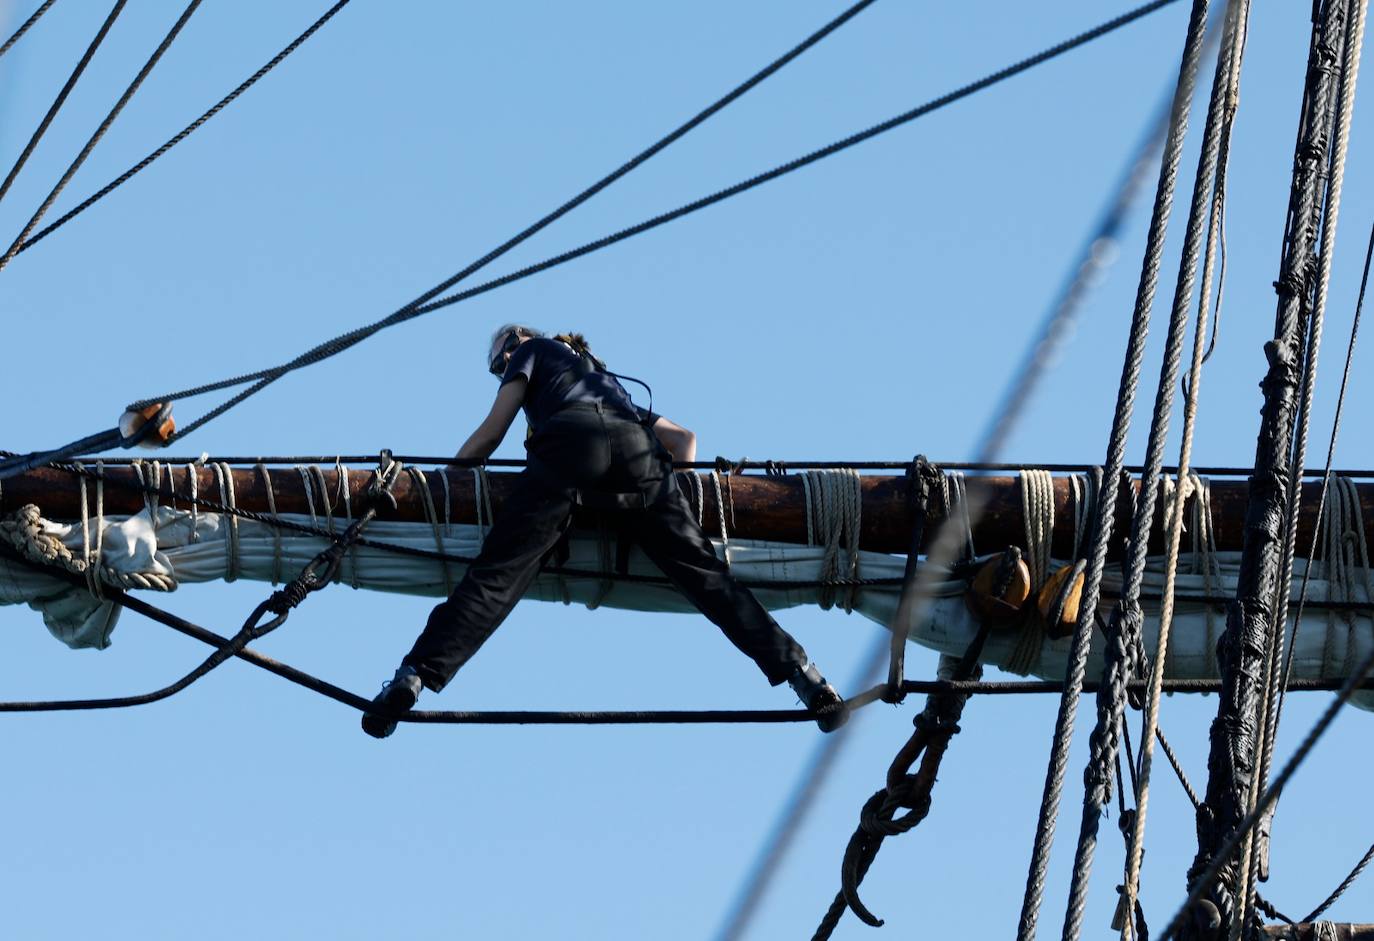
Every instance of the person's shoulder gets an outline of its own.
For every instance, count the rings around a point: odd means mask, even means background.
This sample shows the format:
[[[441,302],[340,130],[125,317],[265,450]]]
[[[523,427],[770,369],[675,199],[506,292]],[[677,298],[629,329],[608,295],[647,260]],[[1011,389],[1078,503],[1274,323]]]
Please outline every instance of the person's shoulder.
[[[564,343],[549,337],[533,337],[521,345],[521,349],[528,348],[530,354],[566,352],[568,349]]]

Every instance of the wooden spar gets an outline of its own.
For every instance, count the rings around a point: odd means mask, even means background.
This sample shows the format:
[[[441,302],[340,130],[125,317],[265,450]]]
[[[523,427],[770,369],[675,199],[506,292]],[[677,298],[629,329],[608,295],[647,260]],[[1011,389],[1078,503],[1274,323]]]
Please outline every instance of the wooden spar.
[[[804,544],[806,540],[805,499],[800,476],[735,475],[722,480],[731,537]],[[906,553],[912,522],[905,477],[872,475],[860,477],[863,499],[861,547],[873,552]],[[1019,480],[1010,476],[968,477],[969,496],[988,499],[984,516],[975,528],[974,540],[980,554],[1025,543]],[[32,502],[51,520],[74,520],[80,517],[78,476],[49,466],[5,480],[0,487],[0,515]],[[1243,541],[1247,486],[1243,480],[1213,480],[1211,490],[1214,526],[1218,550],[1240,550]],[[120,465],[105,468],[105,513],[116,515],[136,513],[145,508],[144,495],[133,468]],[[294,467],[267,469],[278,513],[309,514],[302,476]],[[1067,559],[1073,547],[1073,514],[1068,478],[1054,480],[1055,514],[1053,553]],[[263,473],[252,468],[232,469],[236,506],[255,513],[269,512]],[[452,523],[475,523],[474,480],[470,469],[448,468]],[[397,511],[384,511],[378,518],[425,522],[424,505],[412,476],[403,473],[396,484]],[[185,507],[189,491],[187,465],[164,466],[160,501]],[[1299,538],[1300,556],[1311,541],[1320,481],[1304,483]],[[213,469],[197,468],[197,492],[204,500],[223,501]],[[518,474],[491,471],[489,476],[496,513]],[[712,482],[704,475],[705,530],[716,535],[719,519]],[[1358,485],[1369,541],[1374,541],[1374,483]],[[429,493],[439,516],[444,514],[445,492],[439,469],[426,472]],[[336,517],[342,518],[338,472],[333,468],[322,469]],[[369,471],[349,470],[348,483],[354,507],[370,476]],[[1129,532],[1130,498],[1124,491],[1117,508],[1116,533]],[[944,516],[938,499],[933,501],[924,531],[929,540]],[[1152,550],[1163,548],[1158,519],[1151,537]],[[94,483],[88,481],[88,504],[94,513]]]

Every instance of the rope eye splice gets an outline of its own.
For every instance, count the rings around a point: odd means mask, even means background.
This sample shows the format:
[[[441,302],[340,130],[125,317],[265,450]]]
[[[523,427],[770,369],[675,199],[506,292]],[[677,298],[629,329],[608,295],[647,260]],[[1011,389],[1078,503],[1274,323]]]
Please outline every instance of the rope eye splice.
[[[97,453],[118,448],[142,447],[151,449],[168,446],[174,438],[176,426],[172,414],[172,402],[153,402],[139,409],[128,409],[121,416],[115,428],[91,435],[55,449],[11,456],[0,461],[0,480],[5,480],[39,467],[80,455]]]

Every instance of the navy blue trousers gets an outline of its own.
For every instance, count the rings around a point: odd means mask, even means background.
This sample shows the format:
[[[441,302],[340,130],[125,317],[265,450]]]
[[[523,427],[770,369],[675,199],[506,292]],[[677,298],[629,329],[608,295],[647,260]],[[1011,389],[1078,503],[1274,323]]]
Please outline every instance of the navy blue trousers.
[[[633,508],[609,510],[617,530],[627,533],[672,582],[740,650],[753,659],[773,686],[783,682],[808,660],[802,647],[777,624],[749,590],[735,580],[700,528],[673,477],[670,458],[651,431],[635,421],[592,406],[574,406],[556,414],[527,444],[531,463],[520,476],[515,490],[503,501],[478,556],[447,600],[436,606],[403,664],[414,667],[427,689],[441,690],[508,616],[566,530],[579,495],[625,494]]]

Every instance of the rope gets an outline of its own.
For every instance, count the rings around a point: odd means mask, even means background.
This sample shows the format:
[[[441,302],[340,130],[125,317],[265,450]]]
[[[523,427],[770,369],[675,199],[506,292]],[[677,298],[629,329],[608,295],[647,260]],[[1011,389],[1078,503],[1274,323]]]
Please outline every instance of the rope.
[[[200,4],[202,0],[191,0],[179,18],[84,146],[79,153],[0,259],[0,270],[7,266],[18,252],[21,245],[34,229],[126,105],[136,92]],[[122,7],[124,0],[120,0],[116,7]]]
[[[1247,0],[1231,0],[1227,7],[1221,54],[1217,58],[1196,171],[1149,435],[1138,503],[1133,517],[1122,593],[1107,621],[1102,687],[1097,696],[1097,720],[1090,738],[1090,756],[1084,772],[1085,791],[1064,930],[1065,941],[1081,936],[1090,876],[1104,806],[1110,805],[1113,767],[1127,703],[1126,681],[1142,667],[1144,617],[1139,601],[1165,448],[1201,253],[1212,227],[1216,172],[1227,108],[1235,98],[1230,82],[1239,75],[1233,59],[1239,54],[1241,27]],[[1177,565],[1184,493],[1175,500],[1173,543],[1166,566],[1166,581],[1173,578]],[[1143,851],[1141,815],[1137,813],[1127,845],[1128,859]],[[1196,340],[1205,330],[1205,321],[1195,333],[1194,358],[1198,371],[1190,385],[1200,384],[1202,348]],[[1204,318],[1210,270],[1205,271],[1199,309]],[[1142,748],[1148,753],[1154,742],[1152,724],[1142,738]],[[1198,389],[1190,388],[1191,408],[1195,415]],[[1127,912],[1134,911],[1135,896],[1124,896]],[[1123,919],[1123,938],[1131,934],[1131,918]],[[1180,453],[1180,469],[1186,471],[1188,450]],[[1162,647],[1155,657],[1162,662],[1168,647]],[[1171,605],[1167,587],[1163,604]],[[1155,664],[1155,672],[1162,672],[1163,662]]]
[[[384,328],[416,316],[418,308],[511,250],[617,181],[699,126],[828,36],[870,5],[874,0],[859,0],[795,46],[688,120],[607,175],[452,276],[444,280],[389,316],[368,326],[337,337],[282,366],[203,386],[202,391],[213,391],[260,380],[259,384],[242,393],[183,429],[180,437],[246,398],[285,373],[339,353]],[[188,392],[170,398],[180,398],[195,394]]]
[[[130,168],[55,221],[21,242],[16,254],[24,252],[108,195],[184,140],[249,89],[290,55],[344,7],[351,0],[339,0],[315,22],[256,72],[182,130]]]
[[[1189,470],[1203,368],[1207,352],[1208,307],[1211,297],[1213,266],[1224,200],[1224,179],[1221,171],[1222,155],[1227,152],[1239,93],[1239,77],[1249,11],[1249,0],[1228,3],[1222,51],[1218,58],[1207,124],[1204,146],[1205,156],[1199,163],[1183,265],[1196,266],[1196,226],[1201,224],[1204,199],[1210,207],[1190,371],[1185,383],[1184,414],[1174,498],[1167,510],[1165,576],[1156,647],[1153,653],[1150,687],[1144,708],[1135,814],[1131,822],[1122,894],[1125,911],[1133,911],[1137,902],[1150,792],[1154,742],[1157,737],[1195,807],[1200,803],[1159,727],[1160,697],[1170,650],[1169,639],[1174,609],[1174,596],[1184,520],[1184,504],[1197,489],[1197,476]],[[1175,374],[1161,376],[1157,401],[1171,402]],[[1191,305],[1192,280],[1184,293],[1182,270],[1175,305]],[[1149,531],[1135,530],[1131,539],[1141,541],[1138,557],[1142,570]],[[1193,502],[1198,520],[1210,517],[1210,504],[1204,513],[1200,492]],[[1124,688],[1120,705],[1111,711],[1107,721],[1122,723]],[[1123,588],[1123,594],[1139,595],[1139,574],[1134,572],[1133,586]],[[1122,923],[1122,941],[1132,938],[1131,918]],[[1158,444],[1161,461],[1167,422],[1167,408]],[[1209,634],[1213,618],[1210,605],[1207,610]],[[1181,329],[1177,337],[1180,353],[1183,338]],[[1129,642],[1139,644],[1138,636]]]
[[[225,531],[226,565],[225,582],[236,581],[239,575],[238,528],[239,513],[235,513],[235,496],[232,472],[226,463],[218,462],[211,465],[219,487],[221,502],[230,512],[223,517],[227,527]],[[314,519],[313,501],[307,488],[307,497],[310,501],[312,519]]]
[[[0,187],[0,201],[2,201],[76,84],[126,4],[127,0],[116,0],[111,10],[36,129],[25,146]],[[20,31],[26,30],[29,24],[25,24]],[[17,34],[7,45],[17,38]]]
[[[1321,223],[1321,234],[1307,348],[1291,466],[1304,466],[1323,326],[1342,192],[1355,90],[1358,79],[1367,5],[1366,0],[1352,0],[1347,18],[1345,43],[1340,70],[1339,102],[1331,129],[1331,162]],[[1250,804],[1267,779],[1272,764],[1274,745],[1278,730],[1281,665],[1284,655],[1287,602],[1290,596],[1300,505],[1300,480],[1289,477],[1288,530],[1282,544],[1281,583],[1277,585],[1264,710],[1258,774],[1251,782]],[[1244,894],[1247,922],[1252,915],[1255,873],[1259,863],[1248,844],[1243,855],[1242,877],[1249,879]]]
[[[822,610],[829,610],[836,601],[835,586],[843,582],[850,586],[841,605],[847,614],[851,612],[856,598],[854,584],[859,577],[859,539],[861,528],[862,502],[861,480],[857,472],[850,470],[809,471],[802,475],[808,544],[823,546],[824,552],[820,566],[819,580],[823,586],[818,602]],[[848,550],[847,560],[841,569],[840,550],[842,546]],[[713,473],[719,498],[718,474]],[[722,535],[724,539],[724,527],[722,518]]]
[[[1033,598],[1044,585],[1049,575],[1051,545],[1054,522],[1054,496],[1052,475],[1048,471],[1025,469],[1019,476],[1027,560],[1030,573],[1030,591]],[[1008,659],[1006,669],[1010,672],[1024,676],[1034,671],[1040,660],[1045,639],[1045,625],[1034,607],[1024,621],[1017,644]]]
[[[1189,895],[1158,940],[1167,941],[1174,937],[1195,904],[1213,887],[1219,876],[1258,822],[1266,815],[1274,802],[1356,690],[1365,686],[1365,678],[1374,668],[1374,650],[1370,651],[1342,684],[1336,695],[1274,779],[1264,790],[1253,809],[1244,817],[1212,856],[1206,868],[1193,881]]]
[[[445,551],[444,536],[426,477],[420,468],[408,465],[405,469],[412,479],[413,485],[420,495],[426,519],[430,525],[437,552],[442,555]],[[451,594],[454,587],[452,576],[448,562],[444,559],[441,563],[445,595]],[[481,529],[480,501],[479,499],[478,525]]]
[[[1314,922],[1336,902],[1363,873],[1374,858],[1374,845],[1371,845],[1362,858],[1334,891],[1312,912],[1301,920],[1304,922]]]
[[[4,56],[10,49],[43,15],[53,4],[56,0],[44,0],[37,10],[0,46],[0,57]]]
[[[538,223],[488,255],[385,318],[326,341],[285,364],[146,400],[142,404],[170,401],[250,383],[254,384],[188,424],[172,438],[176,441],[250,397],[285,374],[340,353],[381,330],[471,298],[560,265],[691,214],[862,143],[1052,59],[1126,25],[1175,1],[1153,0],[1118,17],[1005,68],[883,122],[717,192],[623,230],[480,285],[443,297],[437,296],[615,180],[700,122],[696,119]]]
[[[1138,384],[1153,297],[1163,256],[1164,242],[1198,66],[1201,57],[1206,20],[1207,0],[1195,0],[1190,18],[1159,178],[1109,443],[1103,483],[1098,501],[1092,551],[1087,568],[1079,616],[1071,647],[1065,690],[1061,698],[1018,928],[1018,941],[1030,941],[1034,938],[1048,867],[1048,855],[1053,838],[1078,700],[1077,690],[1082,686],[1116,502],[1135,393]],[[1146,478],[1151,488],[1159,473]]]
[[[1250,816],[1263,781],[1264,743],[1274,716],[1270,695],[1278,670],[1277,654],[1284,632],[1277,629],[1276,612],[1285,611],[1288,588],[1281,586],[1279,598],[1273,592],[1291,559],[1291,547],[1283,548],[1292,532],[1286,517],[1293,501],[1288,472],[1295,447],[1293,435],[1300,369],[1315,372],[1314,330],[1305,363],[1300,362],[1313,275],[1321,264],[1314,261],[1329,140],[1340,146],[1345,136],[1331,128],[1335,75],[1351,63],[1341,52],[1346,33],[1354,24],[1346,19],[1346,4],[1332,2],[1315,17],[1305,97],[1297,143],[1283,258],[1276,286],[1279,297],[1274,337],[1266,346],[1270,366],[1263,382],[1265,399],[1250,490],[1248,519],[1265,521],[1247,529],[1247,544],[1235,600],[1228,607],[1227,626],[1220,643],[1222,674],[1228,681],[1212,729],[1206,804],[1210,813],[1198,817],[1199,850],[1189,873],[1190,885],[1202,871],[1211,871],[1212,853],[1232,836],[1239,821]],[[1250,882],[1254,857],[1248,844],[1233,869],[1229,858],[1225,878],[1209,885],[1209,903],[1232,933],[1243,928],[1252,911]]]
[[[271,585],[275,587],[281,580],[283,541],[280,527],[271,525],[270,529],[273,539],[273,565],[271,579]],[[279,520],[277,511],[274,490],[266,465],[259,461],[254,467],[262,479],[269,513],[273,520]]]

